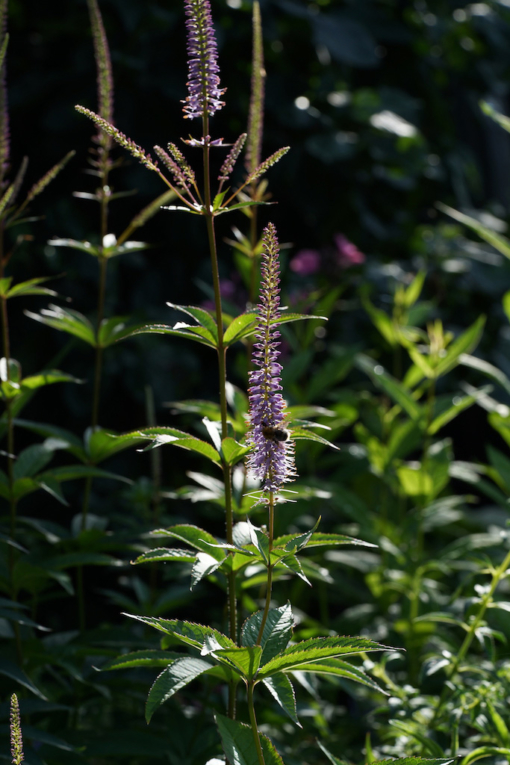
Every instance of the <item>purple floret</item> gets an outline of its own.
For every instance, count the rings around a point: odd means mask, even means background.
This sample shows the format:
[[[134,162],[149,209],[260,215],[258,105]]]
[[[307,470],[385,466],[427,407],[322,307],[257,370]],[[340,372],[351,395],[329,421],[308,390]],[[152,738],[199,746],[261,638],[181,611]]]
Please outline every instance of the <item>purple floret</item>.
[[[278,349],[280,333],[273,322],[280,318],[279,275],[279,246],[274,225],[270,222],[264,231],[260,302],[258,306],[258,326],[252,357],[254,366],[259,367],[250,373],[249,401],[250,405],[250,428],[247,441],[254,447],[247,460],[247,466],[253,476],[262,480],[262,491],[278,491],[285,482],[292,480],[295,474],[293,441],[279,441],[267,436],[267,428],[285,429],[285,411],[286,405],[281,393],[282,388],[280,375],[282,367],[277,360],[280,354]]]
[[[201,117],[205,114],[212,115],[225,104],[221,99],[225,90],[219,88],[220,79],[219,74],[217,47],[209,0],[184,0],[188,37],[187,42],[188,64],[188,79],[187,83],[189,94],[185,101],[186,105],[183,110],[186,118]]]

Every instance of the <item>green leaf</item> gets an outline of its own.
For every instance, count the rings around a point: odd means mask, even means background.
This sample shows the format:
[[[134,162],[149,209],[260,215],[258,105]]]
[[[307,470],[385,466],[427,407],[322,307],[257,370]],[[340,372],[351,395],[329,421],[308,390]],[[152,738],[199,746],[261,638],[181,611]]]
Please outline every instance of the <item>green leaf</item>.
[[[14,680],[24,687],[31,691],[33,694],[46,701],[47,700],[43,693],[39,690],[29,678],[17,665],[10,661],[5,659],[0,659],[0,674],[8,677]]]
[[[385,695],[389,695],[386,691],[379,687],[379,685],[374,681],[360,668],[339,659],[333,658],[328,658],[315,663],[307,664],[303,671],[310,672],[316,674],[324,674],[340,676],[352,681],[362,684]]]
[[[187,314],[195,319],[201,327],[205,328],[210,334],[212,336],[215,347],[216,347],[218,340],[218,328],[215,320],[208,311],[203,308],[191,306],[182,306],[167,302],[167,306],[173,309]]]
[[[181,524],[170,527],[166,529],[159,529],[153,532],[153,535],[162,536],[169,536],[179,540],[198,550],[210,555],[220,562],[224,560],[225,556],[221,549],[214,549],[217,544],[218,540],[208,532],[194,525]]]
[[[460,364],[479,371],[490,379],[498,383],[506,392],[510,394],[510,380],[502,371],[493,365],[477,357],[472,356],[468,354],[461,354],[459,361]]]
[[[390,725],[421,743],[423,747],[435,757],[441,757],[445,755],[441,747],[437,742],[425,735],[416,727],[413,724],[398,720],[389,720]]]
[[[414,421],[419,420],[422,416],[422,409],[412,396],[410,392],[397,380],[390,375],[381,365],[365,354],[359,353],[356,357],[355,362],[356,366],[367,374],[377,386],[386,392],[394,402],[400,406]]]
[[[68,443],[67,450],[83,461],[87,461],[87,456],[80,438],[70,431],[50,424],[42,423],[21,419],[15,419],[16,426],[25,428],[45,438],[54,438],[59,440],[63,444]]]
[[[250,726],[230,719],[217,713],[215,718],[228,762],[232,765],[260,765],[254,742],[253,732]],[[283,765],[283,761],[268,738],[260,734],[261,743],[265,765]]]
[[[82,241],[82,242],[73,239],[65,238],[57,238],[49,241],[48,244],[57,247],[61,246],[68,247],[90,254],[96,257],[100,257],[100,248],[94,246],[89,242]]]
[[[284,606],[269,610],[261,641],[262,650],[261,665],[264,665],[284,650],[291,639],[294,621],[290,603]],[[263,611],[258,611],[247,619],[243,625],[241,635],[241,643],[245,646],[253,646],[257,644],[257,640],[263,616]]]
[[[149,692],[146,704],[146,711],[145,715],[147,723],[149,723],[155,711],[159,706],[170,698],[179,690],[196,678],[212,667],[210,663],[201,659],[190,657],[184,657],[176,660],[165,669],[156,679]]]
[[[262,530],[255,527],[247,520],[252,543],[260,554],[266,565],[269,564],[269,540],[266,534]]]
[[[262,679],[282,671],[301,669],[306,670],[306,665],[314,663],[323,658],[343,656],[369,651],[382,650],[388,650],[388,647],[364,638],[346,637],[329,637],[325,638],[311,638],[288,648],[265,664],[261,669],[258,677]]]
[[[490,717],[498,736],[500,743],[503,747],[508,747],[510,743],[510,734],[507,725],[499,713],[494,707],[489,698],[485,700]]]
[[[386,313],[374,306],[365,294],[362,294],[361,299],[364,308],[371,318],[374,325],[391,347],[396,347],[398,344],[398,340],[392,320]]]
[[[438,377],[444,375],[460,362],[457,361],[462,354],[470,354],[478,344],[483,332],[485,321],[485,316],[480,316],[477,320],[448,347],[446,351],[446,355],[440,361],[435,369],[435,376]]]
[[[218,647],[214,639],[206,639],[206,644],[202,650],[202,655],[212,654],[216,659],[248,680],[252,680],[255,676],[259,668],[260,664],[262,650],[260,646],[229,648],[225,649]]]
[[[24,477],[32,477],[50,462],[53,456],[54,449],[44,444],[38,444],[27,447],[19,454],[14,464],[13,473],[14,480],[16,481]]]
[[[147,451],[168,444],[199,453],[218,465],[221,461],[221,457],[213,445],[184,432],[166,428],[162,433],[155,432],[163,429],[155,428],[146,428],[137,432],[138,436],[153,441],[142,451]],[[179,433],[182,435],[174,435],[174,433]]]
[[[376,547],[378,546],[359,539],[339,534],[330,534],[319,532],[314,532],[306,543],[306,547],[332,546],[350,544],[367,547]],[[274,539],[274,547],[282,547],[290,543],[294,535],[288,534]]]
[[[250,333],[254,331],[257,324],[257,314],[253,312],[248,312],[235,317],[226,330],[223,338],[225,347],[227,347],[247,336],[246,332]]]
[[[161,324],[137,325],[134,327],[128,327],[117,336],[118,340],[124,339],[143,334],[167,334],[173,336],[186,338],[207,346],[216,349],[214,338],[208,330],[200,326],[193,326],[179,322],[173,327]]]
[[[191,576],[191,590],[200,582],[202,578],[208,576],[218,569],[223,561],[219,561],[209,553],[199,552],[196,556],[195,562],[192,569]]]
[[[101,321],[101,325],[99,329],[97,342],[99,347],[105,348],[124,337],[124,332],[126,329],[126,322],[129,317],[114,316]],[[135,326],[128,329],[129,333]],[[136,327],[144,326],[140,324]]]
[[[205,644],[206,638],[213,637],[222,648],[236,648],[236,644],[229,638],[213,628],[176,619],[172,620],[168,620],[152,617],[146,617],[124,613],[124,615],[142,622],[174,638],[179,641],[195,648],[202,649]]]
[[[151,668],[156,667],[165,667],[181,656],[175,652],[147,649],[124,654],[108,661],[100,667],[100,671],[108,671],[112,670],[145,667]]]
[[[246,208],[259,205],[263,205],[274,204],[274,203],[259,201],[250,200],[245,202],[237,203],[228,207],[222,208],[215,212],[215,216],[231,211],[238,209]]]
[[[282,565],[290,570],[310,586],[312,586],[306,574],[300,561],[296,555],[289,555],[280,560],[280,565]]]
[[[196,554],[182,549],[156,548],[140,555],[132,562],[135,564],[159,562],[185,562],[194,563],[196,559]]]
[[[340,448],[331,442],[319,435],[307,429],[301,428],[293,428],[291,432],[291,440],[307,440],[322,444],[336,450],[340,450]]]
[[[65,309],[55,305],[51,305],[46,309],[42,309],[39,314],[28,311],[23,312],[29,317],[41,323],[79,338],[93,347],[96,347],[95,331],[90,321],[82,314],[71,309]]]
[[[228,437],[222,440],[221,451],[225,461],[229,465],[233,465],[242,459],[245,455],[251,451],[252,447],[250,446],[245,446],[239,443],[234,438]]]
[[[282,708],[297,726],[302,727],[297,717],[296,702],[294,690],[292,684],[287,676],[282,673],[265,679],[264,678],[263,683],[267,688],[271,694]]]
[[[499,755],[508,759],[510,755],[510,749],[501,747],[483,746],[473,750],[461,760],[460,765],[469,765],[478,760],[488,757],[495,757]]]
[[[57,296],[57,293],[53,290],[43,287],[39,287],[38,285],[54,277],[38,277],[40,278],[35,278],[19,283],[18,283],[11,288],[7,290],[6,297],[9,298],[28,295],[42,295]]]
[[[335,756],[331,754],[321,742],[322,741],[318,740],[317,741],[319,747],[333,765],[347,765],[346,761],[341,760]]]
[[[427,430],[429,435],[434,435],[445,425],[457,417],[460,413],[473,405],[477,401],[478,397],[477,395],[462,396],[453,396],[453,402],[451,406],[439,415],[432,421]]]
[[[506,238],[485,226],[476,219],[462,213],[438,201],[435,205],[443,212],[459,222],[465,225],[476,233],[482,239],[491,245],[507,258],[510,258],[510,241]]]
[[[116,480],[131,484],[132,480],[126,477],[88,465],[70,465],[51,469],[53,470],[37,475],[37,479],[42,482],[48,479],[53,479],[59,482],[87,478],[102,478]]]

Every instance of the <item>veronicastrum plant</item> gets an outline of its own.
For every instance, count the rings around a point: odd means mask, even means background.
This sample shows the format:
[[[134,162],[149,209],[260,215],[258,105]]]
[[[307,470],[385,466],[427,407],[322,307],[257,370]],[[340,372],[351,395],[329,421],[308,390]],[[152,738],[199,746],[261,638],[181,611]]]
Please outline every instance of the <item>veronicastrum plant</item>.
[[[185,523],[156,531],[155,535],[177,540],[188,548],[156,548],[141,554],[135,562],[191,562],[192,588],[206,577],[220,586],[226,594],[227,631],[178,619],[133,615],[135,619],[163,633],[162,650],[179,643],[189,652],[167,654],[151,650],[124,655],[106,664],[103,669],[166,665],[151,687],[145,708],[148,722],[160,705],[197,677],[209,675],[223,682],[228,689],[225,709],[216,709],[215,719],[227,761],[244,765],[282,762],[272,742],[258,730],[256,710],[264,702],[257,689],[263,685],[295,724],[300,726],[291,678],[302,671],[345,678],[378,689],[362,668],[344,658],[386,648],[368,638],[331,636],[292,643],[295,618],[290,604],[274,605],[273,582],[293,574],[308,583],[306,559],[297,555],[307,547],[366,543],[341,534],[317,533],[318,522],[309,532],[274,537],[275,516],[281,503],[292,500],[292,492],[283,486],[295,477],[294,442],[300,439],[329,443],[309,429],[314,424],[297,418],[285,402],[280,381],[279,326],[307,317],[282,311],[279,294],[279,246],[274,224],[267,226],[260,246],[254,209],[266,202],[266,185],[257,182],[288,150],[287,146],[260,162],[263,109],[263,72],[259,6],[254,4],[254,65],[248,133],[237,138],[219,169],[217,193],[212,193],[212,152],[222,151],[223,141],[210,136],[211,117],[224,106],[215,36],[209,0],[185,0],[188,52],[188,93],[183,111],[186,119],[201,121],[202,135],[184,140],[185,145],[202,152],[202,181],[176,144],[153,148],[160,163],[112,125],[104,115],[76,107],[161,179],[182,203],[169,209],[204,217],[209,247],[214,298],[214,316],[201,307],[168,304],[197,322],[137,327],[124,336],[157,333],[186,338],[215,350],[217,356],[219,404],[194,406],[208,412],[202,420],[208,441],[172,428],[154,428],[131,434],[132,443],[149,438],[149,449],[168,443],[200,454],[221,470],[223,481],[216,481],[215,504],[225,510],[225,539],[218,539],[205,530]],[[256,301],[256,285],[261,282],[258,308],[234,317],[223,312],[215,226],[217,216],[240,210],[250,214],[250,235],[236,233],[239,249],[250,261],[250,299]],[[247,412],[246,397],[227,381],[227,351],[234,343],[245,340],[253,349]],[[260,609],[248,614],[240,628],[239,608],[241,592],[263,581],[265,592]],[[248,147],[246,177],[232,189],[226,187],[245,143]],[[262,525],[253,524],[251,517],[262,517]],[[238,717],[247,709],[247,722]],[[262,258],[261,275],[258,271],[259,254]]]

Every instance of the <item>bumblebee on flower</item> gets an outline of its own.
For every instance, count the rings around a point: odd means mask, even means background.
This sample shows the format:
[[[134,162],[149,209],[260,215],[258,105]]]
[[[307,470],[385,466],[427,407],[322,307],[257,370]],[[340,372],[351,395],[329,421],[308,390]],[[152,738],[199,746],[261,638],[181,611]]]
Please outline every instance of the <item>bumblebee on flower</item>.
[[[260,302],[258,306],[258,324],[252,359],[256,369],[250,373],[249,401],[250,411],[250,427],[247,438],[248,443],[253,446],[253,450],[248,457],[247,466],[252,475],[262,481],[261,489],[265,492],[274,492],[280,490],[283,484],[295,478],[294,445],[286,428],[285,402],[281,393],[282,388],[280,375],[282,367],[277,360],[280,354],[278,349],[280,333],[276,328],[280,309],[279,284],[280,280],[279,261],[279,247],[275,226],[270,222],[264,231],[261,273],[261,285]]]

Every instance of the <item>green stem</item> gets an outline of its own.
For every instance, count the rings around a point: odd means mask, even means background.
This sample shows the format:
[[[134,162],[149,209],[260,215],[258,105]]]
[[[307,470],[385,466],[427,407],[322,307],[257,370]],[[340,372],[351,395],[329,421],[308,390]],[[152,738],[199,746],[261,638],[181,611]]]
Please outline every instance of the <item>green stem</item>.
[[[218,337],[217,347],[219,375],[219,391],[221,418],[221,433],[223,438],[228,437],[226,386],[226,350],[223,339],[223,324],[218,259],[211,199],[210,177],[209,146],[205,139],[208,134],[208,115],[204,112],[203,119],[203,127],[204,145],[203,150],[205,217],[209,244],[215,302],[215,308]],[[233,517],[230,466],[222,459],[222,465],[225,491],[226,531],[227,543],[233,544]],[[235,572],[230,570],[227,577],[228,585],[228,601],[230,638],[237,643],[237,606]],[[230,683],[229,690],[228,712],[231,719],[235,718],[235,683]]]
[[[248,706],[250,719],[254,740],[255,747],[257,754],[259,765],[265,765],[260,738],[257,725],[253,699],[254,681],[251,681],[248,685]]]
[[[256,645],[261,645],[263,635],[270,607],[272,591],[272,577],[273,567],[270,561],[271,552],[273,547],[274,533],[274,494],[271,490],[269,494],[269,501],[268,505],[269,513],[269,525],[268,529],[269,543],[269,562],[267,568],[267,577],[266,598],[264,611],[258,635]]]
[[[509,551],[500,566],[494,571],[491,586],[489,590],[481,600],[480,607],[476,616],[473,620],[461,646],[454,659],[447,673],[447,680],[451,680],[457,672],[469,649],[479,627],[491,602],[495,591],[501,579],[510,565],[510,553]],[[433,716],[428,727],[433,730],[435,723],[446,700],[450,689],[445,682],[440,699]]]

